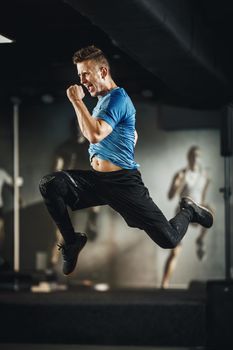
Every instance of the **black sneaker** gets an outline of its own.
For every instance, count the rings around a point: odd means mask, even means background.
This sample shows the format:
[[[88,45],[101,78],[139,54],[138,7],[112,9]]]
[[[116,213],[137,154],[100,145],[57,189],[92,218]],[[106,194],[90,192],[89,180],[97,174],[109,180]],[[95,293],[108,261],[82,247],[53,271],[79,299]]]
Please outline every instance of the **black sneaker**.
[[[189,197],[182,197],[180,203],[180,208],[191,209],[193,213],[193,219],[190,221],[193,223],[197,223],[201,225],[206,228],[210,228],[213,224],[213,215],[210,210],[196,203]]]
[[[86,234],[82,233],[76,233],[76,241],[72,244],[58,244],[59,250],[61,250],[63,258],[63,271],[64,275],[68,275],[68,274],[72,273],[76,266],[79,254],[85,245],[87,241],[87,237]]]

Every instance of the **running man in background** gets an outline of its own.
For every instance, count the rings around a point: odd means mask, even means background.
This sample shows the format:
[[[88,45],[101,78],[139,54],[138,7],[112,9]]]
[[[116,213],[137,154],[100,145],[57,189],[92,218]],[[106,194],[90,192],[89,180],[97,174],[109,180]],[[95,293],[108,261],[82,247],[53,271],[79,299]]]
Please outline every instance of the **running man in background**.
[[[192,146],[189,150],[187,154],[187,158],[188,162],[187,166],[176,173],[172,181],[171,186],[168,193],[168,198],[172,200],[175,196],[179,196],[180,200],[183,197],[190,197],[196,202],[201,204],[208,208],[210,207],[205,203],[207,190],[210,182],[210,179],[207,173],[203,168],[201,162],[201,151],[200,147],[196,146]],[[171,251],[166,262],[162,279],[161,288],[167,288],[176,267],[178,257],[180,253],[182,248],[182,244],[180,243],[173,249]],[[200,260],[204,257],[205,253],[204,244],[204,238],[208,230],[204,227],[201,227],[199,235],[196,240],[197,250],[196,248],[197,255]]]

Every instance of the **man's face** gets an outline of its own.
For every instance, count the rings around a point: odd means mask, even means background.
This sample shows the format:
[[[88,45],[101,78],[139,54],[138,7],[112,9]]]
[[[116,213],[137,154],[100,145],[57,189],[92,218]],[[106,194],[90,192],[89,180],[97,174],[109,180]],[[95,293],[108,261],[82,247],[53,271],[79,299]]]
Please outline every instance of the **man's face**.
[[[87,60],[76,64],[81,84],[85,86],[89,92],[92,97],[94,97],[105,94],[106,89],[106,83],[104,71],[103,67],[100,67],[95,61],[91,60]]]
[[[194,150],[192,153],[191,153],[189,157],[189,161],[191,165],[200,165],[201,163],[201,150],[199,149]]]
[[[194,156],[194,162],[198,164],[202,163],[201,162],[201,152],[198,148],[196,151],[195,149]]]

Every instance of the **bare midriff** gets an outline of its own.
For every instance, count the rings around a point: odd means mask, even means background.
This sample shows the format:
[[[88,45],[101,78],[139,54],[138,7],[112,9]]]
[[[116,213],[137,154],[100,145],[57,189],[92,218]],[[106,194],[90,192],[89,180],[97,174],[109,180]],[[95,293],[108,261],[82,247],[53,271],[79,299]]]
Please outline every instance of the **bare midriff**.
[[[102,172],[108,172],[115,171],[123,169],[122,168],[118,166],[107,160],[103,160],[99,158],[96,156],[94,156],[91,161],[91,165],[94,170]]]

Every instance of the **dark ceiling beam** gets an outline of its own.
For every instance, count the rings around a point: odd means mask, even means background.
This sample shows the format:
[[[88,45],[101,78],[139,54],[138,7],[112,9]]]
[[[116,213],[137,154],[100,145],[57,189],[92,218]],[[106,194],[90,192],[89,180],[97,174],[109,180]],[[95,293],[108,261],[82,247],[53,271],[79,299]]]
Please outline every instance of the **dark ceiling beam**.
[[[74,8],[106,32],[115,44],[132,57],[154,75],[165,83],[175,92],[187,99],[194,105],[200,105],[207,101],[213,101],[213,106],[218,98],[218,105],[223,104],[231,98],[232,84],[228,76],[214,54],[216,49],[214,40],[206,27],[203,19],[195,6],[195,1],[177,0],[130,0],[110,2],[109,0],[63,0]]]
[[[206,35],[207,31],[205,24],[199,13],[197,13],[191,1],[181,0],[170,1],[162,0],[133,0],[142,6],[147,12],[148,16],[152,16],[164,29],[172,37],[188,56],[190,55],[194,60],[202,66],[214,76],[223,84],[228,84],[229,82],[227,77],[223,72],[220,67],[218,67],[212,50],[210,44],[212,40],[210,35]]]

